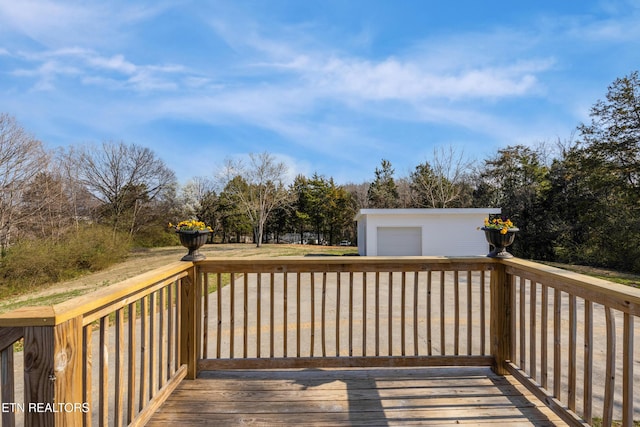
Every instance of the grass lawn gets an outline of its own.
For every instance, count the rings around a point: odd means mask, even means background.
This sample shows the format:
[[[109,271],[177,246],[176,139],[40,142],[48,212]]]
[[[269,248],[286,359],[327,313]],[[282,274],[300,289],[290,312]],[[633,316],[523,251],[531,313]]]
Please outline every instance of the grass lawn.
[[[180,261],[181,257],[186,254],[186,249],[180,246],[134,250],[125,261],[112,266],[104,270],[82,276],[74,280],[56,283],[43,283],[36,288],[30,287],[24,290],[16,289],[9,290],[0,288],[0,314],[20,307],[50,305],[59,303],[95,290],[102,287],[109,286],[140,274],[168,264],[174,262]],[[357,255],[357,248],[352,247],[276,244],[266,244],[259,248],[252,244],[207,244],[200,251],[209,259],[232,257],[275,257],[317,255]]]

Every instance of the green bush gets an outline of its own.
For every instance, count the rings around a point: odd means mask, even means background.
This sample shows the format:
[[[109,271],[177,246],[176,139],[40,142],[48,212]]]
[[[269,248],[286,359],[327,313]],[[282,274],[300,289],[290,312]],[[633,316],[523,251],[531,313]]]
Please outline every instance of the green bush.
[[[24,292],[35,287],[71,279],[85,273],[103,269],[124,259],[129,252],[130,242],[126,236],[119,234],[114,234],[112,230],[103,226],[91,225],[69,232],[64,238],[58,241],[48,240],[25,240],[15,244],[8,249],[5,257],[0,260],[0,277],[4,287],[0,291],[0,296]]]
[[[135,235],[133,244],[135,247],[146,248],[172,246],[180,245],[179,239],[174,230],[169,230],[166,226],[158,225],[153,225],[141,230]]]

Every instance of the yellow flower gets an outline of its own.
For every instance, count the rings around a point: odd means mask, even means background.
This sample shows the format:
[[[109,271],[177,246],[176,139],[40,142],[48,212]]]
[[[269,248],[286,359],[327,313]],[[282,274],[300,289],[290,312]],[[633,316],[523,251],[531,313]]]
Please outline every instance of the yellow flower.
[[[208,226],[203,222],[193,219],[191,220],[185,220],[181,221],[176,225],[169,223],[169,227],[173,228],[177,231],[205,231],[213,232],[212,228]]]
[[[484,228],[486,229],[499,230],[501,234],[506,234],[510,231],[508,230],[516,227],[510,219],[493,218],[491,221],[489,218],[484,218]]]

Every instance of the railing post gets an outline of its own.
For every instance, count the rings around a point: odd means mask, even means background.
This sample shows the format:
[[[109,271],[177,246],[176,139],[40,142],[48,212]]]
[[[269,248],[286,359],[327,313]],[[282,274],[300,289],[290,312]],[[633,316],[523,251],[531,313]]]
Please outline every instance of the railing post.
[[[511,337],[512,295],[513,289],[506,273],[505,269],[505,265],[500,262],[495,264],[491,274],[490,288],[491,296],[491,316],[490,331],[491,353],[494,359],[492,368],[494,372],[500,375],[504,375],[508,373],[504,362],[511,359]]]
[[[24,386],[25,408],[25,425],[56,426],[81,426],[83,413],[91,409],[83,402],[82,385],[82,319],[78,317],[54,326],[29,326],[24,328]]]
[[[197,297],[198,294],[197,289],[196,267],[194,266],[188,270],[188,276],[184,277],[181,281],[180,291],[181,295],[180,320],[180,364],[187,364],[187,373],[186,378],[191,379],[195,379],[197,375],[197,322],[200,320],[196,317],[198,312],[197,306],[200,302]]]

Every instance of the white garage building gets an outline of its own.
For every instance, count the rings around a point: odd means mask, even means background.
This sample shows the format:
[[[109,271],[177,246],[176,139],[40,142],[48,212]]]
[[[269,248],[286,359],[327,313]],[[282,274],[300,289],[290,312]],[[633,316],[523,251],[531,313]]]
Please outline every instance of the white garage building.
[[[485,255],[489,252],[489,246],[482,231],[476,229],[483,225],[484,218],[492,214],[501,214],[501,208],[452,208],[450,209],[361,209],[356,216],[358,237],[358,251],[361,256],[456,256]]]

